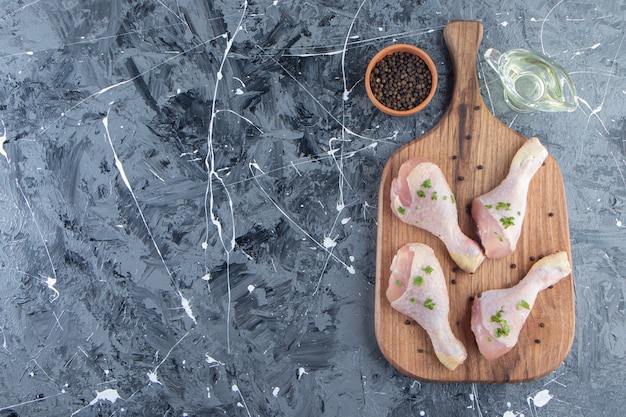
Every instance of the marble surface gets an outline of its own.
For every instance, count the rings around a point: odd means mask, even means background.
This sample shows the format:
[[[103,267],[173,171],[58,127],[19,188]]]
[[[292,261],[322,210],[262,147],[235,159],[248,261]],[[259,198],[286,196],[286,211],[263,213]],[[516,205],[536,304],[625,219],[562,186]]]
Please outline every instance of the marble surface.
[[[0,12],[0,416],[320,416],[617,416],[626,407],[626,115],[626,6],[623,0],[515,0],[243,1],[137,0],[4,0]],[[398,373],[379,353],[373,329],[378,180],[386,160],[400,146],[430,130],[442,116],[449,102],[453,78],[441,30],[451,19],[478,19],[485,25],[481,53],[490,46],[502,50],[521,47],[549,55],[567,69],[577,86],[581,106],[573,113],[518,114],[506,108],[498,79],[481,56],[476,63],[485,104],[501,121],[526,136],[540,136],[562,170],[568,201],[576,295],[576,336],[569,357],[546,378],[522,384],[448,384],[414,381]],[[362,74],[375,51],[395,42],[413,43],[425,49],[437,64],[441,81],[435,98],[423,113],[407,118],[392,118],[375,109],[366,97]]]

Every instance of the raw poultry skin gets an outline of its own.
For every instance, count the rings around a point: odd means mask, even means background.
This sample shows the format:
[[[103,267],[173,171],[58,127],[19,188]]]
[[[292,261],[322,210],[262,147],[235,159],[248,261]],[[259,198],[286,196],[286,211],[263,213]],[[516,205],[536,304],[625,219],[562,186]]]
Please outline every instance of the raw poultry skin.
[[[453,261],[462,269],[470,273],[475,273],[485,257],[479,244],[464,234],[458,224],[458,217],[456,200],[442,172],[437,165],[422,158],[417,157],[408,160],[400,167],[397,177],[393,179],[391,186],[391,208],[393,213],[405,223],[421,228],[437,236],[445,245]]]
[[[496,359],[509,351],[516,345],[521,330],[532,309],[539,292],[557,283],[571,273],[571,268],[566,252],[557,252],[557,253],[544,257],[533,265],[526,276],[514,287],[506,289],[489,290],[474,298],[471,316],[471,328],[475,336],[481,354],[488,360]]]
[[[433,251],[429,246],[419,243],[411,243],[405,245],[398,250],[392,262],[389,283],[386,295],[392,307],[401,313],[412,318],[426,331],[430,338],[437,357],[441,363],[452,371],[466,360],[467,355],[465,347],[454,335],[449,323],[449,298],[446,284],[442,269]]]
[[[515,250],[521,231],[526,211],[528,190],[532,178],[542,165],[548,154],[546,149],[537,138],[531,138],[520,148],[513,158],[509,172],[505,179],[495,188],[487,193],[473,200],[471,212],[477,226],[477,231],[487,257],[493,259],[503,258]]]

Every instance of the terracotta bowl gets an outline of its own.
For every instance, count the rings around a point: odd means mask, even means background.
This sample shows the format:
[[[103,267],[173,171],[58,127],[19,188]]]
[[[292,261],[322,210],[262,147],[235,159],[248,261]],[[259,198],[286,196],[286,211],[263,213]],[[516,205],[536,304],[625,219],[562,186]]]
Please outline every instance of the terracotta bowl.
[[[426,52],[419,48],[412,45],[404,44],[394,44],[379,51],[371,60],[366,70],[365,79],[365,84],[368,96],[374,105],[382,111],[387,114],[395,116],[407,116],[412,115],[424,109],[431,100],[435,93],[437,86],[437,73],[435,64]],[[418,56],[424,61],[431,73],[432,77],[431,88],[427,97],[420,103],[416,106],[408,110],[396,110],[383,105],[374,95],[370,83],[370,75],[377,63],[386,56],[398,52],[407,52]]]

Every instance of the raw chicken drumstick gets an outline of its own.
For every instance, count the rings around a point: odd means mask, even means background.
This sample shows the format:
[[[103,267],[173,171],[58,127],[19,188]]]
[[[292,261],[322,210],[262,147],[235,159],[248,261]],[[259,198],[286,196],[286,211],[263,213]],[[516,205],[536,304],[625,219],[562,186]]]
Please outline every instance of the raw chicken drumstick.
[[[443,365],[452,370],[465,361],[467,355],[465,347],[453,334],[449,323],[449,298],[446,284],[442,269],[433,251],[429,246],[419,243],[410,243],[400,248],[394,257],[391,267],[391,274],[386,295],[392,307],[401,313],[412,318],[426,331],[430,338],[437,357]]]
[[[515,286],[507,289],[489,290],[474,298],[471,316],[471,329],[475,335],[479,350],[486,359],[493,360],[503,355],[513,348],[517,342],[521,330],[530,313],[539,292],[555,284],[571,273],[571,268],[566,252],[557,252],[538,261],[533,265],[526,276]]]
[[[442,240],[454,262],[462,269],[473,274],[478,268],[485,258],[479,244],[464,234],[458,224],[458,217],[456,200],[442,172],[438,166],[422,158],[417,157],[409,160],[402,164],[397,177],[393,179],[391,186],[391,204],[392,212],[404,222],[421,228],[433,234]]]
[[[485,194],[473,200],[471,212],[477,226],[479,236],[487,257],[493,259],[505,257],[514,251],[521,232],[526,210],[528,189],[532,178],[541,166],[548,155],[546,148],[541,144],[537,138],[531,138],[520,148],[513,158],[508,175],[497,187]]]

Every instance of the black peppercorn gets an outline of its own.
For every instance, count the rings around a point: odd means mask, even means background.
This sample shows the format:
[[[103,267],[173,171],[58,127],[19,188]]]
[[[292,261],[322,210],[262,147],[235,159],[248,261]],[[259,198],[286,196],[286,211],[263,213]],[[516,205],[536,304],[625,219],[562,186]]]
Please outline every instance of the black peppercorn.
[[[426,99],[430,92],[432,84],[432,75],[426,63],[419,57],[407,52],[396,52],[383,57],[375,66],[371,73],[369,82],[374,95],[381,104],[394,110],[403,111],[409,110],[419,105]]]

